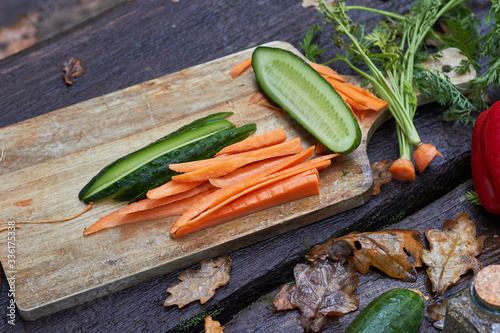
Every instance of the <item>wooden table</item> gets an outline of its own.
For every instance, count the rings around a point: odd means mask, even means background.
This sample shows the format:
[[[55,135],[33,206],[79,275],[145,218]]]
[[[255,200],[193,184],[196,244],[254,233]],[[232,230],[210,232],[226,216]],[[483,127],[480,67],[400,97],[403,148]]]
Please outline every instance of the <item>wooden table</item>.
[[[202,330],[204,317],[208,314],[226,326],[224,332],[302,332],[297,322],[298,310],[277,313],[270,310],[274,296],[283,284],[293,280],[293,266],[305,261],[304,256],[312,246],[352,231],[368,231],[397,228],[417,229],[423,234],[425,228],[440,228],[446,219],[452,219],[465,211],[477,225],[479,235],[486,235],[485,247],[479,258],[486,265],[500,262],[499,218],[468,202],[464,194],[473,188],[470,171],[470,143],[472,126],[458,123],[445,123],[437,118],[444,109],[434,103],[418,109],[415,121],[423,141],[432,143],[439,147],[444,157],[433,161],[429,169],[410,184],[393,181],[382,186],[382,191],[363,205],[313,224],[228,253],[233,262],[230,284],[219,289],[214,297],[203,305],[195,302],[181,309],[163,306],[168,286],[177,281],[178,271],[159,277],[118,292],[31,322],[23,321],[16,312],[15,326],[0,321],[0,331],[26,332],[135,332],[139,331],[184,332],[198,332]],[[0,128],[80,102],[109,93],[261,44],[276,40],[288,42],[300,50],[299,42],[310,27],[323,21],[315,9],[302,7],[299,1],[207,1],[196,3],[188,1],[125,1],[97,17],[21,52],[0,61]],[[362,307],[383,290],[399,286],[424,290],[431,296],[430,281],[421,267],[417,283],[406,283],[392,279],[374,270],[361,278],[357,292]],[[393,160],[399,156],[394,122],[390,119],[376,131],[369,144],[368,153],[370,161]],[[61,79],[60,64],[72,57],[82,58],[87,71],[72,87],[66,86]],[[410,4],[360,0],[353,3],[405,13]],[[326,323],[324,332],[342,332],[356,313]],[[430,298],[428,304],[436,303],[460,290],[470,282],[472,274],[468,274],[442,296]],[[329,31],[324,30],[316,41],[329,49],[320,60],[326,60],[337,53],[329,39]],[[0,298],[0,313],[7,313],[9,287],[3,273]],[[480,17],[489,9],[489,1],[471,1],[470,5]],[[355,18],[373,24],[375,16],[364,13]],[[425,319],[420,332],[437,331]],[[352,74],[343,64],[335,64],[335,68],[345,74]],[[498,100],[500,96],[494,93],[491,98]]]

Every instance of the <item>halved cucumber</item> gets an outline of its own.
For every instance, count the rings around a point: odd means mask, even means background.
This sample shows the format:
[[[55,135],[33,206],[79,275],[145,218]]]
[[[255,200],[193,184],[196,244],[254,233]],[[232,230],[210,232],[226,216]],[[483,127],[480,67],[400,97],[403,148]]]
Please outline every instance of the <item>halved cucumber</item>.
[[[262,46],[255,49],[252,56],[252,64],[258,83],[265,93],[269,97],[289,114],[310,133],[331,150],[338,153],[349,153],[359,146],[361,139],[361,131],[358,123],[351,110],[330,84],[318,73],[302,59],[291,52],[278,48]]]
[[[228,112],[215,114],[196,120],[139,150],[118,159],[104,168],[85,185],[79,194],[79,199],[87,203],[114,195],[115,199],[125,201],[142,198],[147,190],[160,185],[169,180],[174,173],[167,168],[169,164],[211,157],[226,145],[234,143],[248,137],[255,129],[255,124],[250,124],[237,128],[224,118],[232,114]]]

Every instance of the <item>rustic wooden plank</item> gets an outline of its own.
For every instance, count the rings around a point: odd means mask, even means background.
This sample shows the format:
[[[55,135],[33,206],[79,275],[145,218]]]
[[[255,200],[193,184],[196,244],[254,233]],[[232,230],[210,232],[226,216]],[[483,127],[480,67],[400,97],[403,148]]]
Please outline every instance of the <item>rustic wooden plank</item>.
[[[459,213],[464,212],[469,213],[469,218],[475,222],[478,227],[478,236],[486,235],[483,252],[477,257],[485,265],[500,264],[500,240],[498,226],[491,215],[485,214],[483,209],[464,200],[466,192],[473,190],[472,180],[462,184],[448,194],[407,218],[385,229],[397,228],[418,230],[425,245],[428,246],[424,233],[425,229],[432,228],[440,228],[447,218],[454,219]],[[224,332],[278,332],[304,332],[297,321],[298,315],[298,310],[279,312],[272,311],[272,302],[279,289],[263,296],[260,300],[238,314],[236,318],[226,323]],[[366,306],[371,300],[387,290],[394,288],[406,288],[419,290],[431,298],[425,301],[426,307],[438,303],[460,291],[471,282],[472,275],[470,271],[454,285],[449,288],[443,295],[437,296],[432,291],[430,281],[425,272],[425,265],[417,270],[417,281],[412,283],[390,278],[382,272],[372,269],[365,275],[360,275],[360,283],[355,292],[360,301],[360,309]],[[321,332],[343,332],[360,311],[356,311],[340,317],[338,321],[328,320]],[[429,320],[424,320],[419,332],[439,332]],[[260,325],[255,325],[256,321]]]

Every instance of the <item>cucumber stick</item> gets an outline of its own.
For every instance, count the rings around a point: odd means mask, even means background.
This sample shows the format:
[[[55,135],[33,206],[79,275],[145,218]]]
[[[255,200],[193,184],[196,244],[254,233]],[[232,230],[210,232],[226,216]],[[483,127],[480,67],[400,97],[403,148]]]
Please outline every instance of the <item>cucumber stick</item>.
[[[287,112],[310,133],[331,150],[338,153],[349,153],[359,146],[361,139],[361,131],[358,123],[351,110],[331,85],[318,73],[301,58],[289,51],[278,48],[262,46],[256,48],[252,55],[252,65],[258,82],[265,94]]]
[[[175,173],[168,168],[169,164],[209,158],[225,146],[242,140],[250,135],[256,128],[255,124],[249,124],[237,128],[230,122],[224,119],[233,113],[226,112],[215,114],[196,120],[139,150],[118,159],[104,168],[85,185],[79,194],[79,199],[87,203],[99,200],[103,198],[112,196],[113,199],[124,201],[137,200],[143,198],[148,190],[167,182]]]
[[[378,333],[382,332],[387,333],[414,333],[418,331],[425,314],[425,306],[419,294],[408,289],[402,288],[397,288],[388,291],[377,297],[362,310],[347,329],[344,333]]]

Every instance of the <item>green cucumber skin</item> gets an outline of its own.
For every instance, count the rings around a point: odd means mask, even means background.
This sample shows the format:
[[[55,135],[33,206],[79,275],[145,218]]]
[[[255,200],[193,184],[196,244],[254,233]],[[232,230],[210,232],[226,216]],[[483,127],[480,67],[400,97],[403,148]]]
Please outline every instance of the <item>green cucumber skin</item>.
[[[278,48],[263,46],[259,46],[254,51],[252,57],[252,65],[258,82],[260,86],[266,94],[270,98],[294,118],[299,124],[331,150],[338,153],[346,154],[351,152],[358,147],[361,141],[361,130],[356,118],[340,96],[330,84],[306,62],[292,52]],[[285,61],[289,64],[299,67],[302,72],[307,78],[311,78],[316,85],[322,88],[318,91],[320,95],[325,91],[329,96],[328,100],[335,100],[341,110],[335,110],[331,109],[320,111],[314,108],[315,115],[308,115],[297,110],[294,110],[293,102],[281,99],[275,93],[276,89],[273,88],[265,74],[265,66],[269,64],[269,59]],[[328,125],[341,128],[332,135],[336,135],[343,136],[340,132],[345,127],[349,133],[345,142],[340,143],[319,128],[326,122],[317,121],[322,118],[329,118]],[[294,94],[295,97],[300,94]]]
[[[238,142],[247,137],[256,130],[256,124],[248,124],[237,128],[232,126],[211,134],[201,140],[194,141],[158,157],[133,172],[128,174],[119,180],[94,195],[82,198],[85,203],[94,202],[103,198],[116,194],[112,199],[120,201],[136,201],[144,198],[148,190],[159,186],[170,180],[172,176],[178,174],[167,167],[173,163],[179,163],[209,158],[212,157],[225,146]],[[106,172],[105,167],[100,174]]]
[[[362,310],[360,312],[344,333],[362,332],[363,333],[414,333],[418,331],[422,323],[425,313],[425,306],[421,298],[416,292],[402,288],[397,288],[388,291],[377,297]]]

